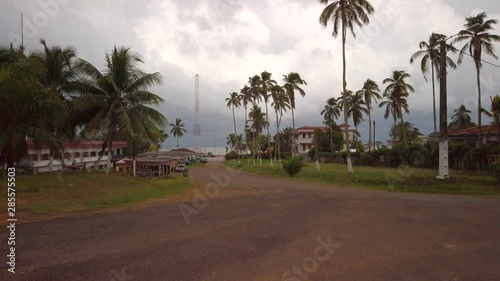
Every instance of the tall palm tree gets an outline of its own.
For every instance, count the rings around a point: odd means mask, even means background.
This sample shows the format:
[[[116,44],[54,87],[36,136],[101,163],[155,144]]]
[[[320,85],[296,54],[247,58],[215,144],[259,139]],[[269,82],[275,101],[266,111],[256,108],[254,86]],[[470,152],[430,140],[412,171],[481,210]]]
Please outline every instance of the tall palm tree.
[[[257,150],[256,146],[258,144],[259,155],[260,165],[262,165],[262,162],[260,150],[260,138],[261,134],[264,129],[268,124],[265,118],[265,113],[263,113],[260,107],[256,105],[254,105],[249,113],[249,120],[247,121],[251,122],[251,124],[250,128],[251,128],[254,134],[257,134],[257,144],[255,142],[255,137],[253,142],[254,150],[254,155],[253,160],[255,166],[255,151]]]
[[[434,132],[437,132],[437,120],[435,92],[435,77],[436,73],[439,77],[440,53],[440,45],[443,40],[446,40],[446,36],[442,34],[436,33],[432,33],[429,37],[428,41],[420,41],[419,46],[420,50],[416,52],[412,55],[410,59],[410,63],[412,63],[419,58],[422,57],[421,62],[421,70],[423,74],[425,80],[427,81],[427,75],[429,71],[428,67],[430,62],[431,70],[432,84],[433,106]],[[455,69],[457,66],[451,58],[447,56],[446,58],[447,66]],[[453,52],[456,52],[456,49],[451,46],[452,45],[447,45],[447,49]]]
[[[233,119],[234,129],[234,135],[237,136],[237,131],[235,117],[235,108],[239,108],[241,105],[241,99],[237,92],[232,92],[231,94],[230,92],[230,97],[225,99],[229,108],[232,108]],[[237,152],[238,156],[238,160],[240,163],[240,155],[239,151]]]
[[[334,124],[334,120],[340,117],[341,113],[341,108],[338,103],[337,99],[332,97],[332,98],[327,99],[326,103],[323,110],[322,109],[321,114],[325,120],[325,124],[332,130],[332,125]],[[334,149],[333,138],[333,131],[331,131],[330,134],[331,152],[333,153]]]
[[[277,133],[276,137],[277,155],[279,161],[281,161],[280,142],[280,125],[283,114],[283,112],[290,108],[290,104],[287,96],[283,87],[279,85],[274,85],[270,88],[271,96],[273,101],[271,106],[274,108],[276,116],[276,121]],[[275,156],[276,158],[276,153]]]
[[[44,71],[40,78],[40,82],[45,85],[49,92],[64,101],[67,108],[66,111],[69,111],[71,106],[67,91],[65,89],[74,79],[76,75],[75,67],[76,55],[76,50],[72,47],[61,48],[60,46],[56,46],[48,47],[44,39],[41,39],[40,42],[43,47],[43,51],[33,53],[34,57],[40,60],[44,67]],[[53,120],[46,120],[50,123],[46,125],[52,128],[53,134],[58,135],[62,138],[67,139],[75,139],[77,124],[70,124],[70,118],[60,118],[65,115],[61,115],[60,117]],[[53,172],[54,154],[52,150],[49,154],[49,172]],[[64,166],[64,161],[62,163]]]
[[[390,101],[394,103],[394,117],[395,119],[399,118],[403,124],[404,122],[404,113],[409,113],[409,109],[407,99],[406,99],[411,93],[415,92],[414,88],[404,80],[411,77],[411,75],[402,70],[397,71],[393,71],[392,76],[383,80],[383,84],[387,84],[386,88],[383,95],[385,99],[386,98]],[[406,144],[405,134],[403,132],[403,144]]]
[[[294,110],[295,108],[295,94],[296,90],[303,98],[306,95],[305,91],[301,87],[301,85],[307,85],[307,82],[301,78],[300,74],[291,71],[288,75],[283,75],[283,80],[284,84],[283,87],[288,98],[290,103],[292,114],[292,122],[293,130],[295,130]],[[294,143],[292,146],[292,155],[295,155],[296,148]]]
[[[370,79],[367,79],[364,84],[362,89],[356,93],[363,96],[366,107],[369,120],[369,139],[368,146],[371,150],[372,138],[372,121],[371,116],[372,106],[372,102],[377,102],[380,98],[381,100],[380,90],[378,84],[374,81]]]
[[[343,83],[342,94],[347,95],[346,68],[345,46],[346,42],[347,29],[349,29],[355,38],[354,26],[357,25],[361,27],[365,24],[369,24],[369,15],[374,12],[373,6],[366,0],[319,0],[320,3],[326,5],[320,16],[320,24],[327,28],[328,23],[333,23],[333,37],[337,37],[340,30],[342,39],[343,69]],[[348,173],[353,173],[353,171],[349,148],[348,125],[348,108],[344,108],[345,137],[346,143]],[[348,106],[346,102],[344,106]],[[344,99],[347,100],[345,95]]]
[[[134,137],[141,137],[153,142],[157,140],[159,132],[168,121],[160,112],[148,105],[156,106],[163,102],[162,98],[147,90],[162,82],[160,73],[145,73],[139,68],[139,64],[143,62],[138,54],[134,53],[128,48],[123,47],[119,48],[114,47],[112,53],[105,56],[106,66],[102,73],[88,62],[81,60],[79,68],[80,76],[78,81],[71,83],[70,90],[78,90],[82,95],[74,100],[74,106],[77,113],[83,112],[89,114],[89,120],[85,125],[81,133],[85,136],[97,132],[103,136],[108,147],[107,172],[111,170],[112,143],[115,136],[122,135]]]
[[[259,102],[263,99],[262,92],[262,86],[263,82],[260,76],[259,75],[255,75],[251,77],[249,77],[248,86],[248,90],[251,97],[251,100],[252,104],[258,103]]]
[[[248,118],[247,111],[248,105],[252,103],[253,102],[252,95],[250,89],[247,85],[243,85],[245,86],[240,90],[240,94],[239,97],[244,108],[244,126],[245,140],[248,142],[249,136],[247,133],[248,132],[247,127],[247,116]],[[248,143],[247,144],[248,147]]]
[[[176,118],[176,119],[175,123],[171,123],[170,125],[171,129],[171,134],[175,137],[177,138],[177,149],[179,149],[179,138],[183,137],[184,133],[187,132],[185,128],[185,124],[183,123],[181,118]]]
[[[352,94],[352,92],[351,91],[349,102],[349,106],[348,104],[349,110],[348,114],[351,118],[352,117],[354,125],[356,129],[356,132],[358,132],[358,126],[363,120],[363,114],[368,114],[368,110],[366,106],[366,104],[364,100],[364,96],[360,93]]]
[[[453,111],[454,113],[452,116],[452,121],[450,124],[450,128],[454,130],[457,130],[464,129],[470,126],[472,122],[471,121],[471,117],[470,115],[471,111],[467,109],[465,105],[461,104],[458,108]]]
[[[261,96],[265,104],[266,108],[266,121],[269,125],[269,123],[268,104],[270,95],[269,96],[270,88],[277,84],[277,82],[271,78],[272,74],[266,71],[265,71],[261,73]],[[268,147],[271,148],[271,141],[269,129],[269,126],[267,126],[267,133]],[[273,167],[273,160],[272,153],[271,151],[270,159],[271,167]]]
[[[495,34],[490,33],[498,22],[496,19],[487,19],[487,14],[483,12],[474,16],[466,18],[466,22],[464,25],[465,29],[459,32],[457,37],[453,42],[466,42],[466,43],[461,50],[458,60],[458,64],[462,63],[465,52],[468,52],[470,56],[474,59],[476,70],[476,74],[478,93],[478,146],[482,145],[481,136],[481,124],[482,126],[481,113],[482,109],[481,102],[481,89],[480,70],[482,67],[482,55],[483,51],[497,60],[497,55],[495,54],[494,43],[500,41],[500,36]]]

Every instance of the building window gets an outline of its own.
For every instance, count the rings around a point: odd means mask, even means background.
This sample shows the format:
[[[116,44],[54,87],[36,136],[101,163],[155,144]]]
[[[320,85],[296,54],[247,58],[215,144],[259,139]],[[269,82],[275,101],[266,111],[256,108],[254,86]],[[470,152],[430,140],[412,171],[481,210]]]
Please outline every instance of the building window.
[[[36,155],[33,155],[33,161],[38,161],[39,159],[38,154],[34,154]]]
[[[83,152],[83,157],[89,157],[89,153],[87,152]]]
[[[49,160],[49,154],[43,154],[42,156],[42,160]]]
[[[302,150],[305,151],[306,150],[306,146],[304,145],[302,145]]]
[[[304,132],[303,134],[303,138],[305,139],[306,138],[306,134]]]
[[[93,150],[90,154],[90,157],[96,157],[97,153],[94,151]],[[99,154],[100,154],[100,153],[99,152]]]
[[[81,157],[81,153],[79,152],[75,152],[74,154],[74,158],[80,158]]]
[[[312,138],[312,134],[310,132],[308,135],[309,140],[310,139]]]
[[[64,153],[64,158],[66,159],[70,159],[71,157],[71,153]]]

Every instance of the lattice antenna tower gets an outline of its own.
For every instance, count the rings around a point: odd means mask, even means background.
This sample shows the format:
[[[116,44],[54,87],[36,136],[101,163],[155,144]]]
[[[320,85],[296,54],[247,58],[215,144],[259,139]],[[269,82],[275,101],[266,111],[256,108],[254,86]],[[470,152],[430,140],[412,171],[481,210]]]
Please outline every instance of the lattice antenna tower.
[[[201,129],[199,111],[200,111],[199,90],[199,76],[197,73],[195,76],[195,113],[194,128],[193,132],[194,142],[194,148],[195,152],[201,153]]]

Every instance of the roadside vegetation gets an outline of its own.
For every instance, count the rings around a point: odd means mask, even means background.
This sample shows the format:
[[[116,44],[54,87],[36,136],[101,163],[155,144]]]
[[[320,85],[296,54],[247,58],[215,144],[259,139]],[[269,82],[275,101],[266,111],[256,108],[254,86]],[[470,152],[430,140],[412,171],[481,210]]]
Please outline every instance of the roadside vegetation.
[[[381,190],[407,192],[436,193],[449,194],[478,195],[500,195],[500,191],[493,177],[487,174],[477,173],[467,173],[455,171],[451,171],[451,177],[445,181],[436,179],[436,171],[429,169],[416,169],[405,166],[398,168],[356,167],[357,173],[352,175],[345,170],[345,165],[339,164],[321,164],[321,171],[317,173],[314,163],[308,163],[299,173],[294,176],[294,180],[301,180],[309,182],[329,184],[337,186]],[[255,165],[243,159],[239,164],[237,160],[230,160],[223,162],[226,166],[261,175],[283,178],[288,178],[288,173],[276,164],[273,169],[268,165]]]
[[[44,214],[48,215],[85,212],[108,208],[124,206],[129,204],[142,202],[150,199],[161,198],[171,195],[180,194],[190,189],[192,185],[187,178],[176,176],[148,180],[141,178],[130,177],[114,174],[96,173],[60,174],[48,174],[32,176],[20,175],[16,178],[17,210],[20,214],[27,213],[35,215]],[[0,189],[0,200],[5,201],[7,189]]]

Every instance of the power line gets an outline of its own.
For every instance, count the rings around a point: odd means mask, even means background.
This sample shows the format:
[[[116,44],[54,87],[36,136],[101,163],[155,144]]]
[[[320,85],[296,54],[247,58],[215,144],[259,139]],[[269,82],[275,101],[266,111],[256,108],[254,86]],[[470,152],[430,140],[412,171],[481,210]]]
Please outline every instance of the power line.
[[[488,64],[497,68],[500,68],[500,65],[495,64],[485,60],[481,59],[479,60],[482,62]],[[465,52],[466,51],[460,51],[460,53],[464,54],[470,57],[475,60],[475,58],[471,55],[470,54]]]

